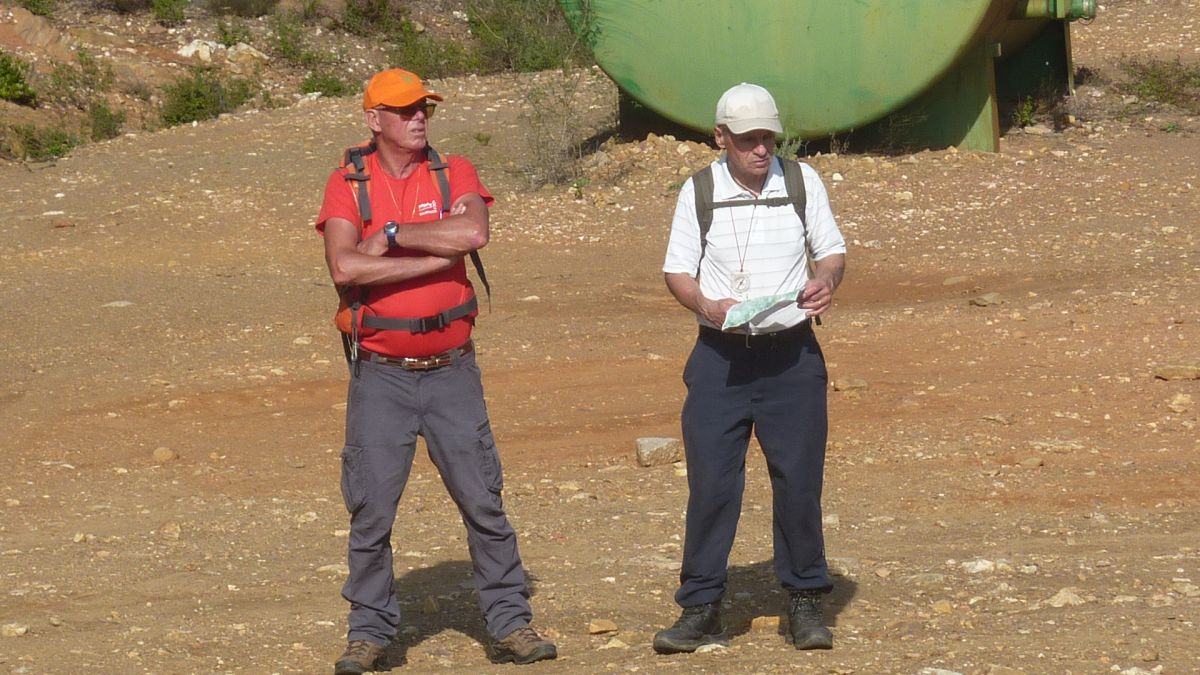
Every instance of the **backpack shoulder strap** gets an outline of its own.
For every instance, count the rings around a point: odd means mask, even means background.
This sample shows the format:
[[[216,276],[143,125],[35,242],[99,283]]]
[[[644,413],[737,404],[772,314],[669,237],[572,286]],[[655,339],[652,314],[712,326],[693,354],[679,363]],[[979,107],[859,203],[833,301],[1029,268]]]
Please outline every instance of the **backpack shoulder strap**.
[[[696,216],[699,227],[700,253],[697,265],[696,277],[699,278],[700,264],[703,258],[707,244],[707,234],[711,228],[713,217],[713,202],[714,180],[712,172],[712,165],[710,164],[699,171],[692,176]]]
[[[427,158],[429,162],[429,169],[435,176],[441,196],[441,209],[443,217],[451,209],[451,192],[449,178],[449,165],[433,147],[427,145]],[[490,307],[491,294],[490,285],[480,256],[478,251],[470,251],[469,256],[488,297]]]
[[[349,148],[345,151],[342,166],[348,170],[344,177],[356,193],[360,218],[359,229],[360,238],[372,216],[369,194],[370,175],[366,166],[365,157],[377,149],[372,140],[366,144]],[[352,166],[354,171],[349,171]]]
[[[801,165],[796,161],[779,157],[783,173],[786,193],[802,223],[806,225],[806,193]]]
[[[806,223],[806,190],[803,177],[803,169],[799,162],[779,157],[784,176],[786,192],[804,228],[805,240],[805,261],[809,278],[813,278],[815,274],[815,267],[813,258],[811,233]],[[815,318],[815,325],[822,325],[821,316]]]

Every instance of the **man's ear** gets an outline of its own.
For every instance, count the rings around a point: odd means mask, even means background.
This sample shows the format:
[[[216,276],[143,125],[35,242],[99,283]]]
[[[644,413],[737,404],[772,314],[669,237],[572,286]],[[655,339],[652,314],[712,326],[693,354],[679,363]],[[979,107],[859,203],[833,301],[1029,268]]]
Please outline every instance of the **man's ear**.
[[[714,126],[714,139],[719,149],[724,150],[726,145],[726,141],[723,130],[720,126]]]
[[[364,120],[368,128],[372,131],[377,133],[381,131],[381,127],[378,118],[378,111],[374,109],[369,109],[364,111]]]

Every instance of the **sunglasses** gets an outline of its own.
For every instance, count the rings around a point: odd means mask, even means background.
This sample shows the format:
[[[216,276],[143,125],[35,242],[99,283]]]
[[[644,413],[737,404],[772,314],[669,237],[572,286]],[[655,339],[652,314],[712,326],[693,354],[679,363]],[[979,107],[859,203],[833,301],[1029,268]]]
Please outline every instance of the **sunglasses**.
[[[428,101],[421,101],[404,107],[384,106],[380,106],[375,109],[399,115],[402,119],[411,119],[416,116],[419,112],[424,112],[426,119],[433,117],[436,108],[436,104]]]

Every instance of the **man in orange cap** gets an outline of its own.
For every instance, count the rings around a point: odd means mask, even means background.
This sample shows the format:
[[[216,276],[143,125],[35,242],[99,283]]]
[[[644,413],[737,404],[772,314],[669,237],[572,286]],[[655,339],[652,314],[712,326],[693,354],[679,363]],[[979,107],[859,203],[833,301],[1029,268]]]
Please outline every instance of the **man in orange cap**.
[[[532,630],[527,581],[514,532],[503,510],[501,465],[488,417],[471,337],[477,303],[463,259],[489,242],[488,206],[493,200],[466,157],[439,157],[428,144],[428,122],[442,96],[428,90],[417,75],[395,68],[374,75],[363,96],[364,118],[374,140],[354,157],[354,165],[335,170],[329,178],[316,228],[324,237],[326,259],[333,280],[345,297],[354,297],[347,342],[352,375],[349,388],[341,487],[350,518],[349,573],[342,595],[350,602],[348,647],[335,666],[336,675],[358,674],[385,667],[385,648],[396,635],[401,613],[393,590],[392,528],[401,495],[411,469],[417,437],[421,436],[465,523],[479,601],[491,639],[487,653],[496,662],[530,663],[556,657],[556,647]]]

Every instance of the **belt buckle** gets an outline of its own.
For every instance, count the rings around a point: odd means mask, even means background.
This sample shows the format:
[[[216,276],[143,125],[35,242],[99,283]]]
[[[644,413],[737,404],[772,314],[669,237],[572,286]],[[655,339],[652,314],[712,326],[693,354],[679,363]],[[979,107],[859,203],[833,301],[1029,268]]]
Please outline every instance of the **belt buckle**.
[[[436,356],[421,358],[405,358],[401,360],[401,365],[404,369],[412,371],[427,371],[450,365],[452,361],[451,357],[447,355],[440,355]]]

